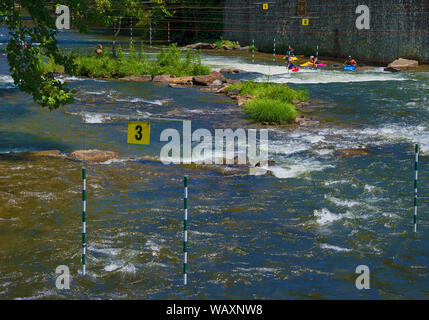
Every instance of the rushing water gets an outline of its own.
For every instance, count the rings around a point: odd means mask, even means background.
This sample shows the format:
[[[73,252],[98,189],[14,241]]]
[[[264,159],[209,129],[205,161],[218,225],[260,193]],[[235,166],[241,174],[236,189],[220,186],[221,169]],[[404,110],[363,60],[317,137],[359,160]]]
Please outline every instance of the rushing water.
[[[308,88],[314,105],[310,114],[319,118],[322,124],[314,128],[270,129],[270,158],[276,161],[271,169],[274,175],[226,175],[209,170],[199,170],[148,160],[142,156],[158,157],[164,142],[159,142],[160,132],[166,128],[181,128],[181,122],[153,122],[151,146],[138,146],[126,144],[127,117],[166,117],[192,120],[192,129],[245,128],[252,126],[237,106],[228,98],[192,88],[178,89],[161,84],[100,81],[66,77],[69,87],[77,90],[77,100],[74,104],[52,112],[35,105],[29,96],[18,91],[8,75],[6,60],[2,55],[0,65],[0,299],[62,298],[121,299],[173,298],[210,299],[381,298],[428,298],[429,272],[429,161],[429,72],[392,74],[379,71],[348,73],[331,70],[306,71],[296,74],[287,74],[282,66],[237,57],[205,56],[204,61],[216,68],[231,66],[254,72],[240,77],[289,84],[293,87]],[[90,148],[118,151],[121,160],[86,165],[88,173],[87,238],[88,242],[87,277],[80,275],[81,207],[81,164],[61,157],[32,157],[21,154],[26,151],[59,149],[63,153]],[[190,176],[189,207],[189,285],[182,286],[183,175]],[[420,183],[421,195],[428,197],[420,200],[417,235],[412,232],[413,167],[414,163],[413,144],[419,142],[422,148]],[[71,290],[57,290],[55,268],[60,265],[69,265],[72,275]],[[371,272],[371,290],[358,291],[355,286],[357,265],[367,265]],[[64,34],[62,39],[65,46],[93,46],[97,39]],[[371,151],[368,155],[341,158],[336,151],[346,148],[364,148]]]

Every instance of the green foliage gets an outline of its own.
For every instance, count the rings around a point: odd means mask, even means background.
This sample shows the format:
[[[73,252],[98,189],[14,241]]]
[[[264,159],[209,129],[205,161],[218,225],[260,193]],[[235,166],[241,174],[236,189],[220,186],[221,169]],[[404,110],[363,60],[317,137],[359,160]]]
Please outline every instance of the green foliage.
[[[250,51],[254,50],[255,52],[258,51],[257,47],[253,45],[249,45],[248,48],[249,52]]]
[[[243,105],[243,108],[248,115],[252,118],[260,122],[278,123],[289,122],[293,122],[298,114],[298,113],[294,105],[289,103],[285,103],[278,99],[261,98],[257,98],[249,101]]]
[[[164,74],[168,74],[178,76],[184,76],[205,75],[210,73],[210,68],[202,64],[200,54],[188,51],[183,55],[176,45],[172,45],[167,49],[162,50],[155,61],[148,62],[144,52],[140,51],[138,57],[131,56],[114,58],[110,55],[105,54],[100,57],[94,56],[78,56],[75,60],[78,75],[99,78],[114,78],[123,77],[131,75],[144,75],[151,74],[152,76]]]
[[[55,8],[59,5],[65,5],[69,7],[71,15],[70,23],[81,32],[88,31],[88,26],[96,24],[105,25],[117,24],[120,31],[121,17],[132,16],[136,17],[137,22],[136,26],[142,26],[148,24],[154,15],[170,15],[165,6],[165,1],[159,5],[157,1],[152,1],[143,6],[140,0],[121,0],[121,2],[110,0],[66,0],[45,2],[45,0],[0,0],[0,19],[8,27],[10,36],[8,44],[5,48],[12,78],[21,91],[31,94],[36,102],[42,106],[54,109],[73,101],[71,94],[62,83],[54,78],[54,72],[64,72],[72,75],[76,74],[75,56],[60,52],[56,39],[57,31],[55,23]],[[30,24],[23,22],[23,12],[28,13],[33,20]],[[50,57],[48,63],[41,61],[41,57]],[[122,65],[117,72],[125,72]],[[31,43],[41,43],[36,47]],[[114,68],[110,64],[109,68]]]
[[[255,97],[272,99],[279,100],[290,103],[293,103],[293,100],[308,101],[309,99],[308,91],[304,89],[298,90],[294,90],[285,84],[283,84],[264,82],[244,81],[239,84],[235,84],[227,88],[226,91],[229,91],[233,89],[239,89],[241,95],[249,94]]]
[[[243,105],[243,108],[250,117],[261,122],[271,122],[275,123],[290,122],[294,120],[298,114],[298,113],[294,105],[294,100],[303,101],[309,101],[308,90],[292,90],[288,85],[274,83],[246,81],[241,83],[229,86],[226,90],[228,92],[234,89],[240,89],[240,95],[248,94],[255,97]]]

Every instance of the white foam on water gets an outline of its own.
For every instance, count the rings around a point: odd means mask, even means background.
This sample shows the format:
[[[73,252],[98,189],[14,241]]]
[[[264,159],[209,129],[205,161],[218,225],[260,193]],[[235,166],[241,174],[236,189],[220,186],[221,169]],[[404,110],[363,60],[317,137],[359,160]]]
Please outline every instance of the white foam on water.
[[[331,212],[327,209],[325,208],[321,208],[323,209],[315,209],[313,213],[316,219],[316,222],[320,225],[324,225],[331,224],[336,221],[341,220],[343,217],[349,213],[343,214],[336,214]]]
[[[251,72],[264,74],[255,81],[267,82],[312,84],[331,83],[363,82],[380,81],[401,81],[408,80],[401,74],[396,74],[384,72],[383,68],[377,68],[360,72],[348,72],[341,70],[329,70],[322,68],[317,69],[301,68],[299,72],[288,72],[285,65],[277,64],[276,65],[264,64],[257,61],[254,64],[246,61],[240,57],[231,57],[205,56],[202,61],[211,66],[218,71],[222,68],[236,68]]]
[[[0,75],[0,82],[5,83],[12,83],[14,82],[12,77],[8,75]]]
[[[162,106],[170,102],[172,100],[170,99],[156,99],[152,100],[141,98],[133,97],[135,98],[125,99],[116,99],[116,101],[121,102],[140,103],[145,103],[155,105]]]
[[[333,251],[344,252],[349,252],[352,250],[350,249],[341,247],[327,244],[320,244],[320,246],[322,249],[335,250]]]
[[[340,199],[332,196],[326,195],[325,194],[324,198],[338,206],[343,207],[348,207],[350,208],[354,206],[361,205],[361,203],[357,201],[350,200],[344,199]]]
[[[317,171],[322,171],[327,168],[332,168],[335,166],[328,164],[324,164],[318,161],[309,160],[293,159],[294,163],[289,163],[279,166],[261,167],[265,169],[269,169],[272,172],[274,176],[281,179],[294,178],[310,172]]]

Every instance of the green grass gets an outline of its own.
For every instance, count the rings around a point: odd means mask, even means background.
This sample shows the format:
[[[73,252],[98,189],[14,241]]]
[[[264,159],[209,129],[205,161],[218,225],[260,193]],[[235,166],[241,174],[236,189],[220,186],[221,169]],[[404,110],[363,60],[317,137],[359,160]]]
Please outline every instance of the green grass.
[[[118,46],[117,51],[118,57],[114,58],[111,53],[105,53],[100,56],[94,54],[86,56],[84,55],[77,55],[75,61],[77,68],[77,75],[98,78],[119,78],[134,75],[154,75],[168,74],[176,76],[187,76],[206,75],[211,72],[210,68],[202,64],[201,55],[190,51],[183,53],[178,49],[176,45],[171,45],[168,49],[164,49],[158,54],[157,59],[149,62],[141,47],[139,52],[136,52],[133,46],[130,48],[130,52],[128,56],[124,56],[122,49]],[[45,72],[57,72],[60,67],[54,63],[52,59],[46,61],[42,60],[39,68]]]
[[[290,103],[285,103],[280,100],[276,100],[267,98],[257,98],[249,101],[242,106],[247,115],[248,115],[253,119],[260,122],[276,123],[291,122],[295,120],[298,114],[298,113],[294,105]]]
[[[228,92],[234,89],[240,89],[240,95],[248,94],[255,97],[243,105],[243,109],[251,118],[260,122],[279,123],[294,121],[298,114],[293,101],[309,101],[308,90],[293,90],[284,84],[268,83],[260,82],[246,81],[239,84],[235,84],[227,88],[226,91]]]

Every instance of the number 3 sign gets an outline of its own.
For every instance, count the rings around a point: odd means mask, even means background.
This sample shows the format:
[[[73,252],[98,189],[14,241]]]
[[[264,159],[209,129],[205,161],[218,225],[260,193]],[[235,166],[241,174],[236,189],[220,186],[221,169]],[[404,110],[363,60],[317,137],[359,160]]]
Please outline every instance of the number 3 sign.
[[[128,124],[128,135],[127,142],[130,144],[150,144],[150,122],[130,121]]]

